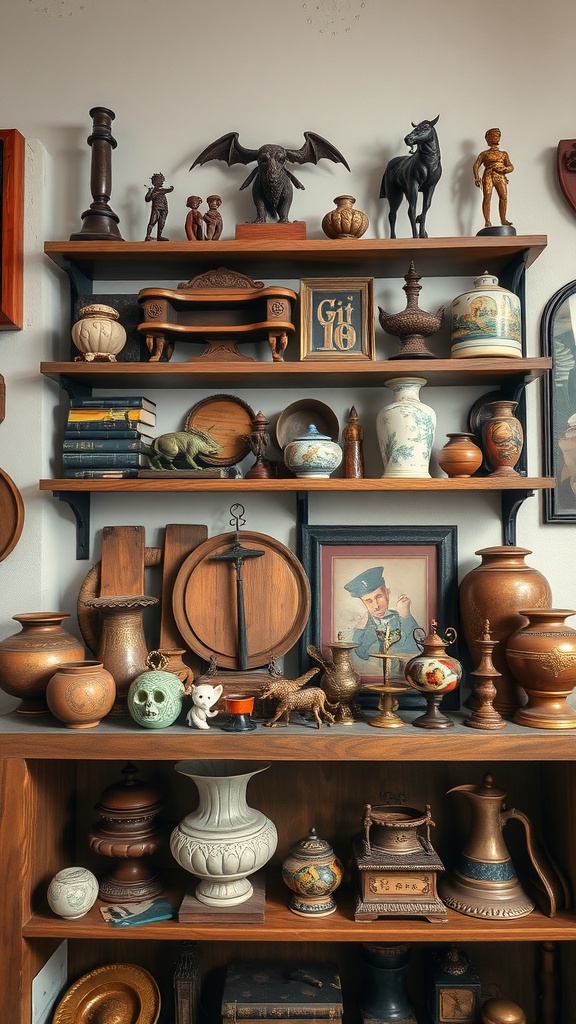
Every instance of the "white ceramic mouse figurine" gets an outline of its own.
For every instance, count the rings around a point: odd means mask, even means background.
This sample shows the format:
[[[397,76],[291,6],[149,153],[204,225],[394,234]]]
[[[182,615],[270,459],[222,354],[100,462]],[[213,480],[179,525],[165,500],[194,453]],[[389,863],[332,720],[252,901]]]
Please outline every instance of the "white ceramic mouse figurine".
[[[189,726],[194,726],[200,729],[210,729],[207,719],[217,715],[217,710],[211,710],[212,706],[217,702],[222,693],[223,689],[222,685],[213,686],[206,683],[202,683],[197,685],[193,685],[191,690],[192,706],[188,712],[186,720]]]

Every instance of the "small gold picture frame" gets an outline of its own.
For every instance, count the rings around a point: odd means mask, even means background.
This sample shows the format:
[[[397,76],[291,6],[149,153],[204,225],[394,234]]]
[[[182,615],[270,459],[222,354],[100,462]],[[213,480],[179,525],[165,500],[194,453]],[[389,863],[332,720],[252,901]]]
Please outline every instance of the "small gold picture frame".
[[[374,360],[374,336],[373,278],[343,278],[329,279],[301,279],[300,286],[300,360],[325,360],[329,359],[364,360]]]

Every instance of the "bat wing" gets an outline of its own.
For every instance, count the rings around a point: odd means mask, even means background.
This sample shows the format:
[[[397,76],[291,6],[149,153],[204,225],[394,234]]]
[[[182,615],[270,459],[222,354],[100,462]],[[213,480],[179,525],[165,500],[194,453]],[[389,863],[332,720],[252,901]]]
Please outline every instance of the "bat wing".
[[[312,162],[317,164],[320,159],[325,158],[344,165],[349,171],[350,168],[346,160],[339,150],[328,141],[315,133],[311,132],[305,132],[304,135],[306,141],[302,148],[298,150],[286,150],[288,160],[294,162],[302,164],[308,162]]]
[[[239,133],[231,132],[222,136],[205,148],[191,165],[190,170],[199,164],[203,164],[211,160],[218,159],[226,161],[229,166],[236,163],[248,164],[258,158],[258,150],[244,148],[238,142]]]

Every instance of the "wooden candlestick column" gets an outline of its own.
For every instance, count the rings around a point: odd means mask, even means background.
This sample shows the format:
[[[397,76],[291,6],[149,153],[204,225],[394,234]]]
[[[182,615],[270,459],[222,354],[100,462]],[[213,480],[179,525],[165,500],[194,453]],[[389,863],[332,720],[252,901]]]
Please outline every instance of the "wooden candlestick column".
[[[493,664],[491,654],[498,641],[491,640],[490,623],[487,619],[484,624],[484,632],[482,637],[474,641],[480,652],[480,661],[477,668],[470,674],[478,680],[474,686],[474,697],[478,700],[479,704],[464,724],[473,728],[484,730],[500,730],[506,727],[506,722],[497,710],[493,707],[493,702],[497,695],[497,689],[493,681],[502,675],[496,670]]]
[[[111,151],[118,145],[111,133],[111,124],[115,117],[114,112],[104,107],[94,107],[88,112],[93,119],[93,130],[87,141],[91,148],[91,171],[90,186],[93,199],[89,209],[83,212],[81,216],[83,222],[80,231],[72,234],[69,240],[123,240],[118,227],[119,217],[112,210],[109,205],[112,178],[111,167]]]

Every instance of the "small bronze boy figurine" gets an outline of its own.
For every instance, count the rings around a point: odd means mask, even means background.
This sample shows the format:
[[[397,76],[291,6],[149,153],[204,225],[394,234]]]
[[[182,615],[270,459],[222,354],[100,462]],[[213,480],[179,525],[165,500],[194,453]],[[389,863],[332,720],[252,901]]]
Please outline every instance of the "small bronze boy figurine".
[[[166,196],[175,189],[171,186],[163,189],[165,178],[163,174],[156,173],[151,176],[151,187],[145,186],[147,190],[145,197],[145,201],[151,203],[151,211],[145,241],[150,241],[153,229],[157,224],[157,241],[167,241],[168,239],[162,235],[168,212],[168,205]]]
[[[485,228],[491,228],[490,211],[492,193],[494,188],[499,198],[499,213],[501,225],[507,227],[512,227],[511,222],[507,218],[507,174],[511,173],[514,169],[507,152],[501,151],[499,147],[501,132],[499,128],[491,128],[485,133],[485,138],[490,148],[480,153],[473,166],[475,185],[483,190],[482,212],[485,220]],[[485,167],[481,178],[479,169]]]

